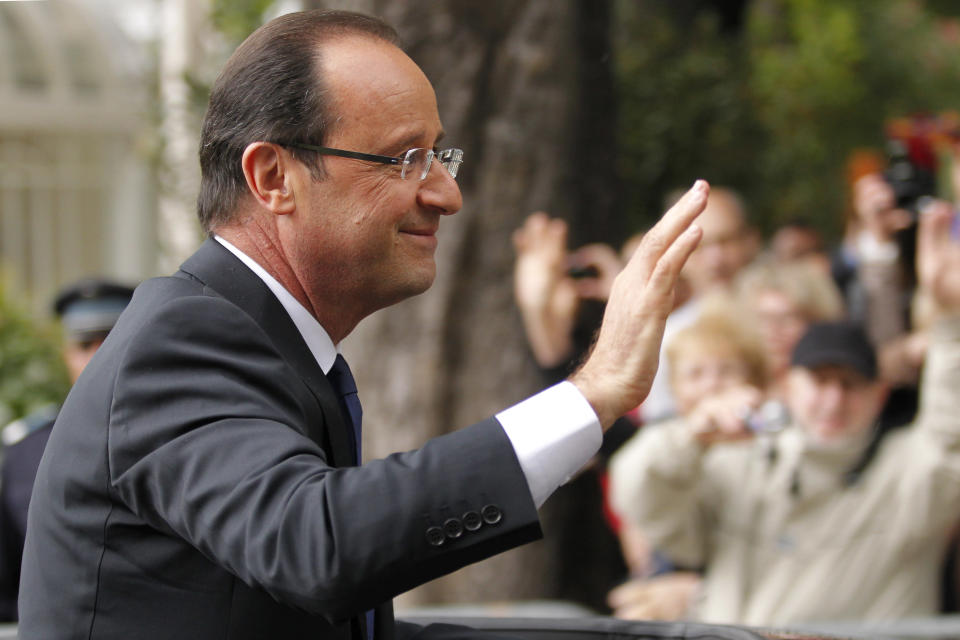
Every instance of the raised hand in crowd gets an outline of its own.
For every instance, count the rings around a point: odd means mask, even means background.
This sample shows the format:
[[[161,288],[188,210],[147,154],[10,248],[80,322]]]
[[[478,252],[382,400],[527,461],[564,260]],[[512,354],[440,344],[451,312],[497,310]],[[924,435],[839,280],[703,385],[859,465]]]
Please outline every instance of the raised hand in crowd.
[[[568,276],[569,262],[567,251],[568,226],[563,220],[550,218],[545,212],[536,212],[528,217],[521,228],[513,233],[513,242],[516,254],[514,277],[514,296],[522,316],[526,335],[535,359],[542,368],[556,367],[570,358],[574,349],[572,334],[580,298],[574,280]]]
[[[853,202],[855,211],[862,230],[868,232],[876,242],[883,243],[891,241],[896,233],[911,223],[910,214],[905,210],[897,208],[894,189],[880,174],[875,173],[862,176],[854,185]]]
[[[522,314],[525,331],[536,361],[545,369],[556,367],[576,357],[573,335],[581,300],[607,301],[614,279],[623,267],[622,259],[613,248],[603,243],[591,243],[571,252],[567,251],[568,227],[563,220],[549,217],[545,212],[536,212],[528,217],[521,228],[513,233],[513,242],[517,257],[514,275],[514,290],[516,302]]]
[[[692,571],[676,571],[640,580],[630,581],[612,590],[608,595],[608,603],[613,611],[614,617],[627,620],[679,620],[685,617],[697,595],[702,581],[700,574]]]
[[[725,390],[703,399],[690,414],[685,422],[692,436],[702,446],[709,446],[719,442],[730,442],[753,437],[754,432],[750,427],[750,416],[758,410],[764,400],[764,392],[754,386],[743,385]]]
[[[926,207],[920,217],[919,224],[917,254],[917,273],[921,292],[932,302],[934,314],[960,312],[960,223],[954,207],[947,201],[938,200]]]

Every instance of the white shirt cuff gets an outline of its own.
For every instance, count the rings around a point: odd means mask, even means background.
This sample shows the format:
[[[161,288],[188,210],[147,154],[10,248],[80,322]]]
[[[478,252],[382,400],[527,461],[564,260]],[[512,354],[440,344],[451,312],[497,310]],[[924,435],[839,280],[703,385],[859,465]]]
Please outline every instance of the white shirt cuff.
[[[535,503],[538,509],[556,489],[571,478],[599,449],[602,442],[602,429],[592,408],[574,384],[563,381],[495,415],[502,426],[514,448]]]

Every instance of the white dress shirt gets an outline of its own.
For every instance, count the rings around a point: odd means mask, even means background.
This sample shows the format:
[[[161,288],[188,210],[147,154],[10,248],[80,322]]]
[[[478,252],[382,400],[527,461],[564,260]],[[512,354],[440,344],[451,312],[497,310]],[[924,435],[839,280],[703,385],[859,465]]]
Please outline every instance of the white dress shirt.
[[[540,507],[550,495],[582,467],[599,449],[602,439],[602,431],[598,420],[590,405],[575,386],[568,382],[562,382],[496,414],[496,418],[503,428],[514,448],[535,504]],[[339,350],[321,325],[283,286],[255,261],[223,238],[215,236],[217,240],[255,273],[273,293],[290,316],[318,364],[325,374],[329,372]]]

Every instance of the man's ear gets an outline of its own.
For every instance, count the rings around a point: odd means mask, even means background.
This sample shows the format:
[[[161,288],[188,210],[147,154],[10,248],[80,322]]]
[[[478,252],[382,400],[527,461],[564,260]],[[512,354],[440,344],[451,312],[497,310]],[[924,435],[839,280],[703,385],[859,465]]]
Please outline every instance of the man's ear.
[[[277,215],[291,214],[295,207],[295,200],[290,184],[292,176],[288,172],[292,169],[290,157],[281,146],[273,143],[259,141],[247,145],[243,153],[241,165],[250,193],[262,207]]]

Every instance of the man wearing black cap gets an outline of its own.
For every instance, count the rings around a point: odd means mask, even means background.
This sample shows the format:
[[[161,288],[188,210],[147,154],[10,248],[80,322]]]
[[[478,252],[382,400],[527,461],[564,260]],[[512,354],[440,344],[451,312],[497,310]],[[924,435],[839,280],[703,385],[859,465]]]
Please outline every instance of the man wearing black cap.
[[[59,408],[51,404],[7,425],[0,434],[5,450],[3,464],[0,470],[0,621],[16,621],[16,605],[19,588],[20,565],[25,536],[28,506],[38,466]],[[133,289],[118,283],[93,278],[82,280],[66,287],[56,296],[53,309],[64,329],[63,356],[71,383],[75,381],[102,343],[132,296]]]
[[[803,420],[803,426],[813,446],[840,448],[844,443],[852,442],[851,447],[856,450],[865,438],[869,438],[887,396],[888,386],[877,379],[877,362],[875,352],[865,333],[858,325],[846,322],[813,324],[796,346],[792,357],[789,387],[789,403],[796,417]]]
[[[796,346],[785,398],[793,423],[782,430],[766,431],[753,418],[764,400],[759,389],[741,388],[704,400],[690,418],[646,429],[613,460],[612,477],[614,505],[649,536],[650,541],[678,566],[703,569],[704,579],[700,596],[689,615],[703,620],[764,626],[833,620],[877,620],[935,615],[939,604],[939,569],[960,509],[960,244],[949,240],[950,209],[928,215],[921,221],[918,266],[922,287],[938,307],[922,383],[920,412],[912,426],[883,433],[875,427],[888,390],[878,377],[875,354],[862,330],[848,323],[814,324]]]

